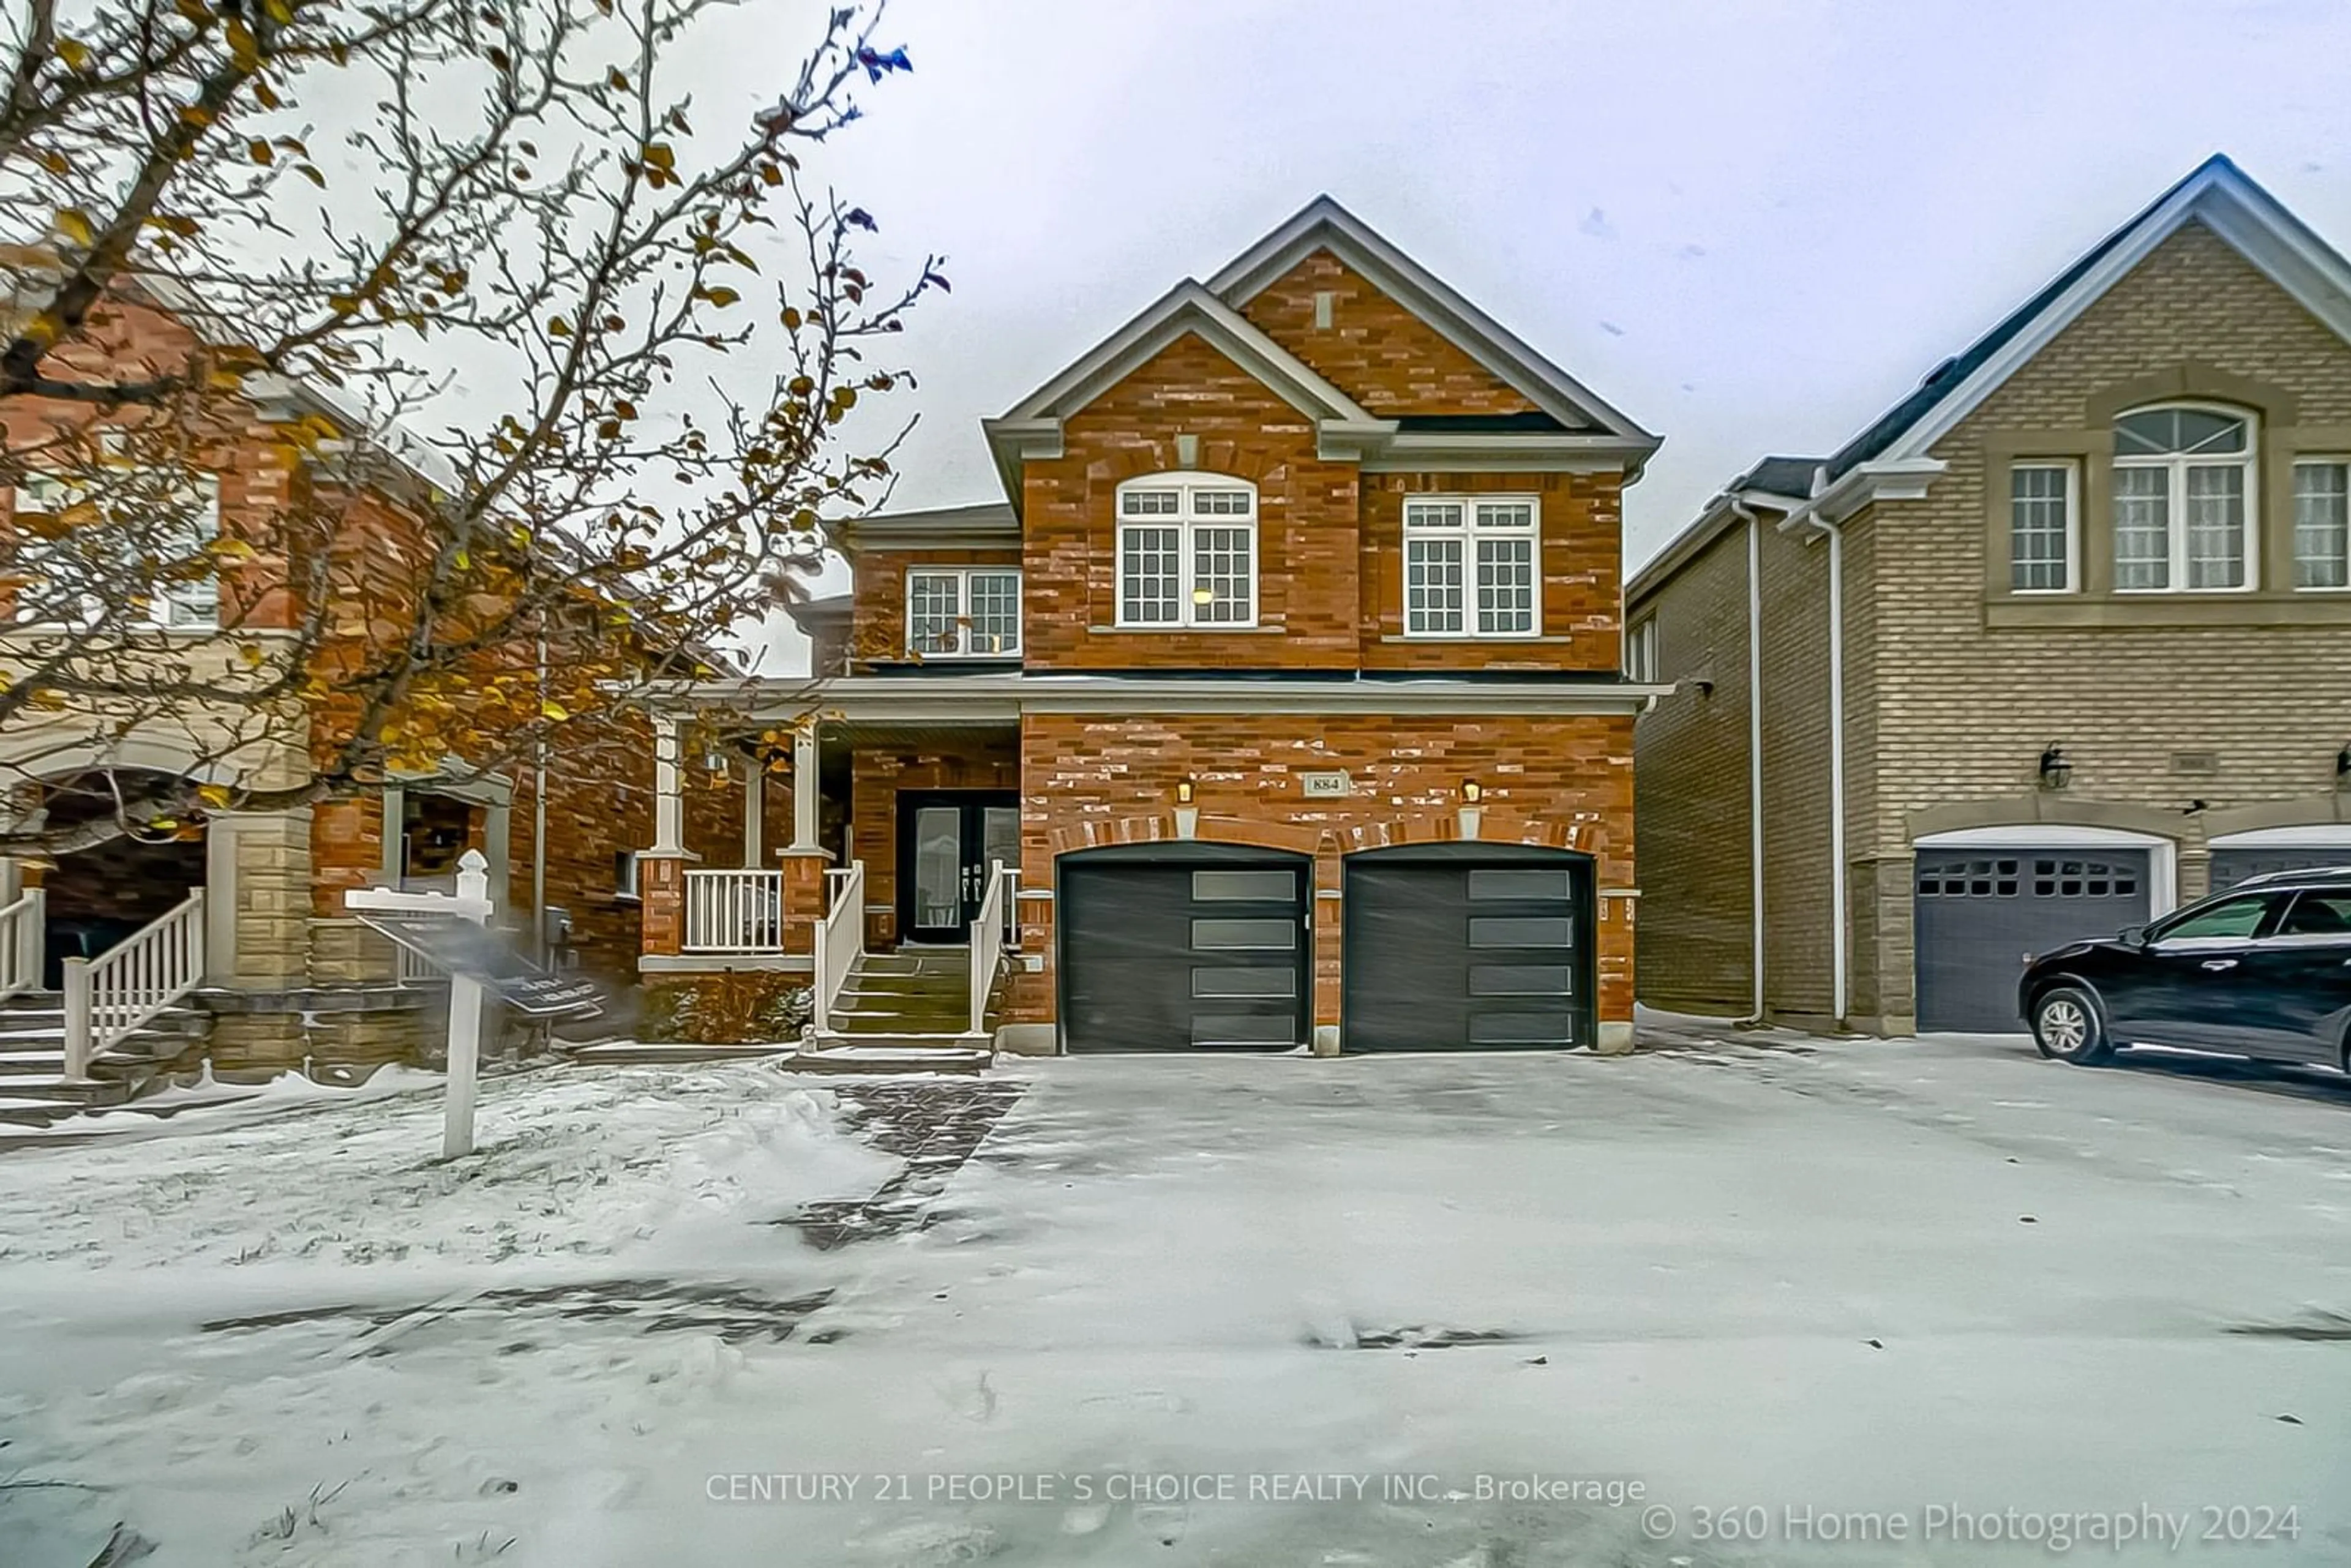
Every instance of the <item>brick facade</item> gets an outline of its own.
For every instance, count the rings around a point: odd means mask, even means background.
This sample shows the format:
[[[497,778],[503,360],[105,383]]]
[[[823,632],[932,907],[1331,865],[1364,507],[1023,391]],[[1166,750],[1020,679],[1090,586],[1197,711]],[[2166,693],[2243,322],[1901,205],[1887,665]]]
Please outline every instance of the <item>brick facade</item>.
[[[2290,464],[2296,454],[2341,456],[2351,432],[2351,348],[2219,235],[2193,220],[2171,235],[1933,445],[1945,468],[1918,500],[1878,500],[1844,522],[1849,1017],[1859,1027],[1904,1032],[1916,1018],[1912,884],[1917,836],[1953,825],[2074,824],[2140,830],[2174,845],[2179,902],[2205,892],[2210,836],[2241,829],[2342,821],[2334,757],[2351,734],[2351,626],[2314,596],[2280,589],[2279,552],[2291,559]],[[1828,843],[1826,548],[1780,533],[1765,513],[1766,997],[1773,1014],[1816,1019],[1828,1013],[1833,932]],[[2167,394],[2210,397],[2253,412],[2262,445],[2252,517],[2263,588],[2248,595],[2111,596],[2105,474],[2116,412]],[[1718,656],[1712,698],[1681,691],[1639,726],[1642,827],[1656,897],[1644,933],[1643,996],[1662,1005],[1746,1009],[1748,966],[1719,927],[1741,905],[1728,868],[1681,852],[1707,824],[1744,841],[1746,777],[1727,748],[1730,688]],[[2081,591],[2038,603],[2007,592],[2004,523],[2008,463],[2049,454],[2081,464]],[[1647,591],[1634,615],[1657,617],[1666,677],[1685,678],[1690,637],[1744,637],[1744,576],[1714,559],[1740,537],[1736,530]],[[2054,742],[2074,769],[2066,789],[2038,788],[2039,753]]]
[[[1320,248],[1248,301],[1241,311],[1257,327],[1377,416],[1526,413],[1537,405],[1332,253]],[[1330,326],[1317,326],[1316,295],[1330,294]]]
[[[1024,455],[1017,482],[1026,674],[1116,680],[1252,674],[1298,680],[1473,674],[1614,681],[1621,651],[1621,469],[1578,473],[1518,458],[1433,474],[1369,470],[1353,456],[1326,455],[1318,424],[1204,331],[1179,334],[1058,415],[1059,454]],[[1196,712],[1124,700],[1100,713],[1027,711],[1014,731],[866,723],[849,714],[851,853],[865,864],[869,943],[897,938],[899,797],[924,789],[1018,789],[1023,815],[1019,923],[1024,961],[1012,977],[1006,1017],[1032,1026],[1052,1019],[1056,859],[1095,844],[1176,837],[1279,846],[1313,856],[1322,896],[1315,901],[1315,1022],[1340,1021],[1343,856],[1360,849],[1463,836],[1463,782],[1478,779],[1484,795],[1468,820],[1480,841],[1578,849],[1594,857],[1597,1011],[1604,1043],[1630,1039],[1635,899],[1629,698],[1614,716],[1562,716]],[[1524,416],[1538,405],[1327,247],[1311,249],[1238,306],[1247,320],[1374,415]],[[1256,486],[1256,625],[1245,629],[1118,628],[1117,486],[1128,480],[1177,470],[1231,476]],[[1425,493],[1530,495],[1538,503],[1541,614],[1536,634],[1520,640],[1405,639],[1403,517],[1405,497]],[[853,644],[862,672],[903,656],[905,572],[911,565],[995,562],[990,550],[870,549],[853,559]],[[1347,771],[1351,795],[1308,800],[1297,778],[1302,769]],[[1178,824],[1176,788],[1187,779],[1198,792]]]
[[[1023,886],[1050,889],[1058,854],[1101,844],[1177,836],[1174,809],[1178,781],[1195,779],[1195,835],[1203,840],[1266,844],[1316,857],[1315,1022],[1339,1023],[1341,923],[1335,916],[1343,855],[1354,851],[1459,837],[1462,781],[1480,782],[1479,841],[1545,844],[1593,854],[1600,898],[1597,951],[1600,1021],[1631,1024],[1634,901],[1613,894],[1633,885],[1631,718],[1445,719],[1416,716],[1305,717],[1172,715],[1146,719],[1030,714],[1022,723]],[[1051,1018],[1050,908],[1042,899],[1023,901],[1023,947],[1047,957],[1047,969],[1018,976],[1011,1016],[1033,1022]],[[1306,800],[1297,774],[1335,768],[1351,774],[1354,792],[1343,799]]]

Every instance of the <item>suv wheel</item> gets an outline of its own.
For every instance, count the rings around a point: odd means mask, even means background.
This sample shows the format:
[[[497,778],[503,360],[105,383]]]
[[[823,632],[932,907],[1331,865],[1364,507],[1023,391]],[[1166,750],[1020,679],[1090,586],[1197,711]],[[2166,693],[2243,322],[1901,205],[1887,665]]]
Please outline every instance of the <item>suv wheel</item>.
[[[2085,1066],[2105,1061],[2111,1051],[2095,1001],[2087,990],[2074,987],[2059,987],[2043,994],[2034,1004],[2031,1023],[2037,1047],[2043,1056]]]

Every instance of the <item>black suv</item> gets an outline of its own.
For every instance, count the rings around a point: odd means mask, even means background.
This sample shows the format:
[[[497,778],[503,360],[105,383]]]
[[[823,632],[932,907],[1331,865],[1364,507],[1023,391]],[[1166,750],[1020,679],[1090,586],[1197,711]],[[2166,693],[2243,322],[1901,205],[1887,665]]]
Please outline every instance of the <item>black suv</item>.
[[[2350,1071],[2346,1035],[2351,1029],[2351,867],[2259,875],[2116,938],[2077,942],[2030,959],[2019,989],[2020,1007],[2043,1055],[2076,1063],[2098,1062],[2117,1047],[2137,1043],[2223,1052],[2272,1061],[2320,1063]]]

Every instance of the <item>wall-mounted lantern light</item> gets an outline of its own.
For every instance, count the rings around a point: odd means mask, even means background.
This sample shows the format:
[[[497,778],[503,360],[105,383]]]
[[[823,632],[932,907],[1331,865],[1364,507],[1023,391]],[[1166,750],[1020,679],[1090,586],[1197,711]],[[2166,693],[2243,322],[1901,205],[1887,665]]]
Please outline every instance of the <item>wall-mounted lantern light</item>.
[[[2338,787],[2351,787],[2351,744],[2347,744],[2337,754],[2335,766]]]
[[[1176,788],[1176,799],[1179,804],[1191,804],[1195,797],[1195,781],[1187,777],[1178,781]]]
[[[1460,788],[1461,798],[1465,802],[1475,804],[1482,799],[1482,787],[1478,779],[1470,779],[1462,781]]]
[[[2070,781],[2072,767],[2066,760],[2061,747],[2052,742],[2041,755],[2038,766],[2039,782],[2043,789],[2063,789]]]

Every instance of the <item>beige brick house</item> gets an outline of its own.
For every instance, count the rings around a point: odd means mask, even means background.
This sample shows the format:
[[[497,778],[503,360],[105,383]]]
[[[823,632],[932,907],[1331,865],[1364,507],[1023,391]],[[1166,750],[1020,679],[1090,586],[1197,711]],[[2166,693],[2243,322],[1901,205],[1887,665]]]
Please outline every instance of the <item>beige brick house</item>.
[[[1642,998],[1669,1008],[1902,1033],[1917,1029],[2021,1030],[2012,989],[2022,951],[2137,922],[2261,869],[2351,862],[2351,267],[2233,164],[2216,157],[2165,193],[1830,457],[1767,459],[1737,478],[1628,588],[1628,656],[1635,674],[1674,688],[1636,729],[1645,894],[1639,947]]]
[[[1657,442],[1327,198],[1316,202],[1204,283],[1186,280],[986,428],[1003,498],[965,507],[864,518],[843,530],[854,591],[800,613],[818,647],[816,689],[788,683],[746,725],[820,716],[800,732],[796,840],[768,892],[726,893],[746,873],[689,864],[665,841],[648,860],[645,971],[715,990],[748,967],[817,974],[821,1034],[847,1019],[910,1019],[1028,1051],[1630,1045],[1635,877],[1632,819],[1632,716],[1652,692],[1621,677],[1620,497]],[[777,952],[755,953],[743,909],[787,912]],[[969,989],[967,1017],[925,982]],[[1004,946],[1008,983],[988,998]]]

